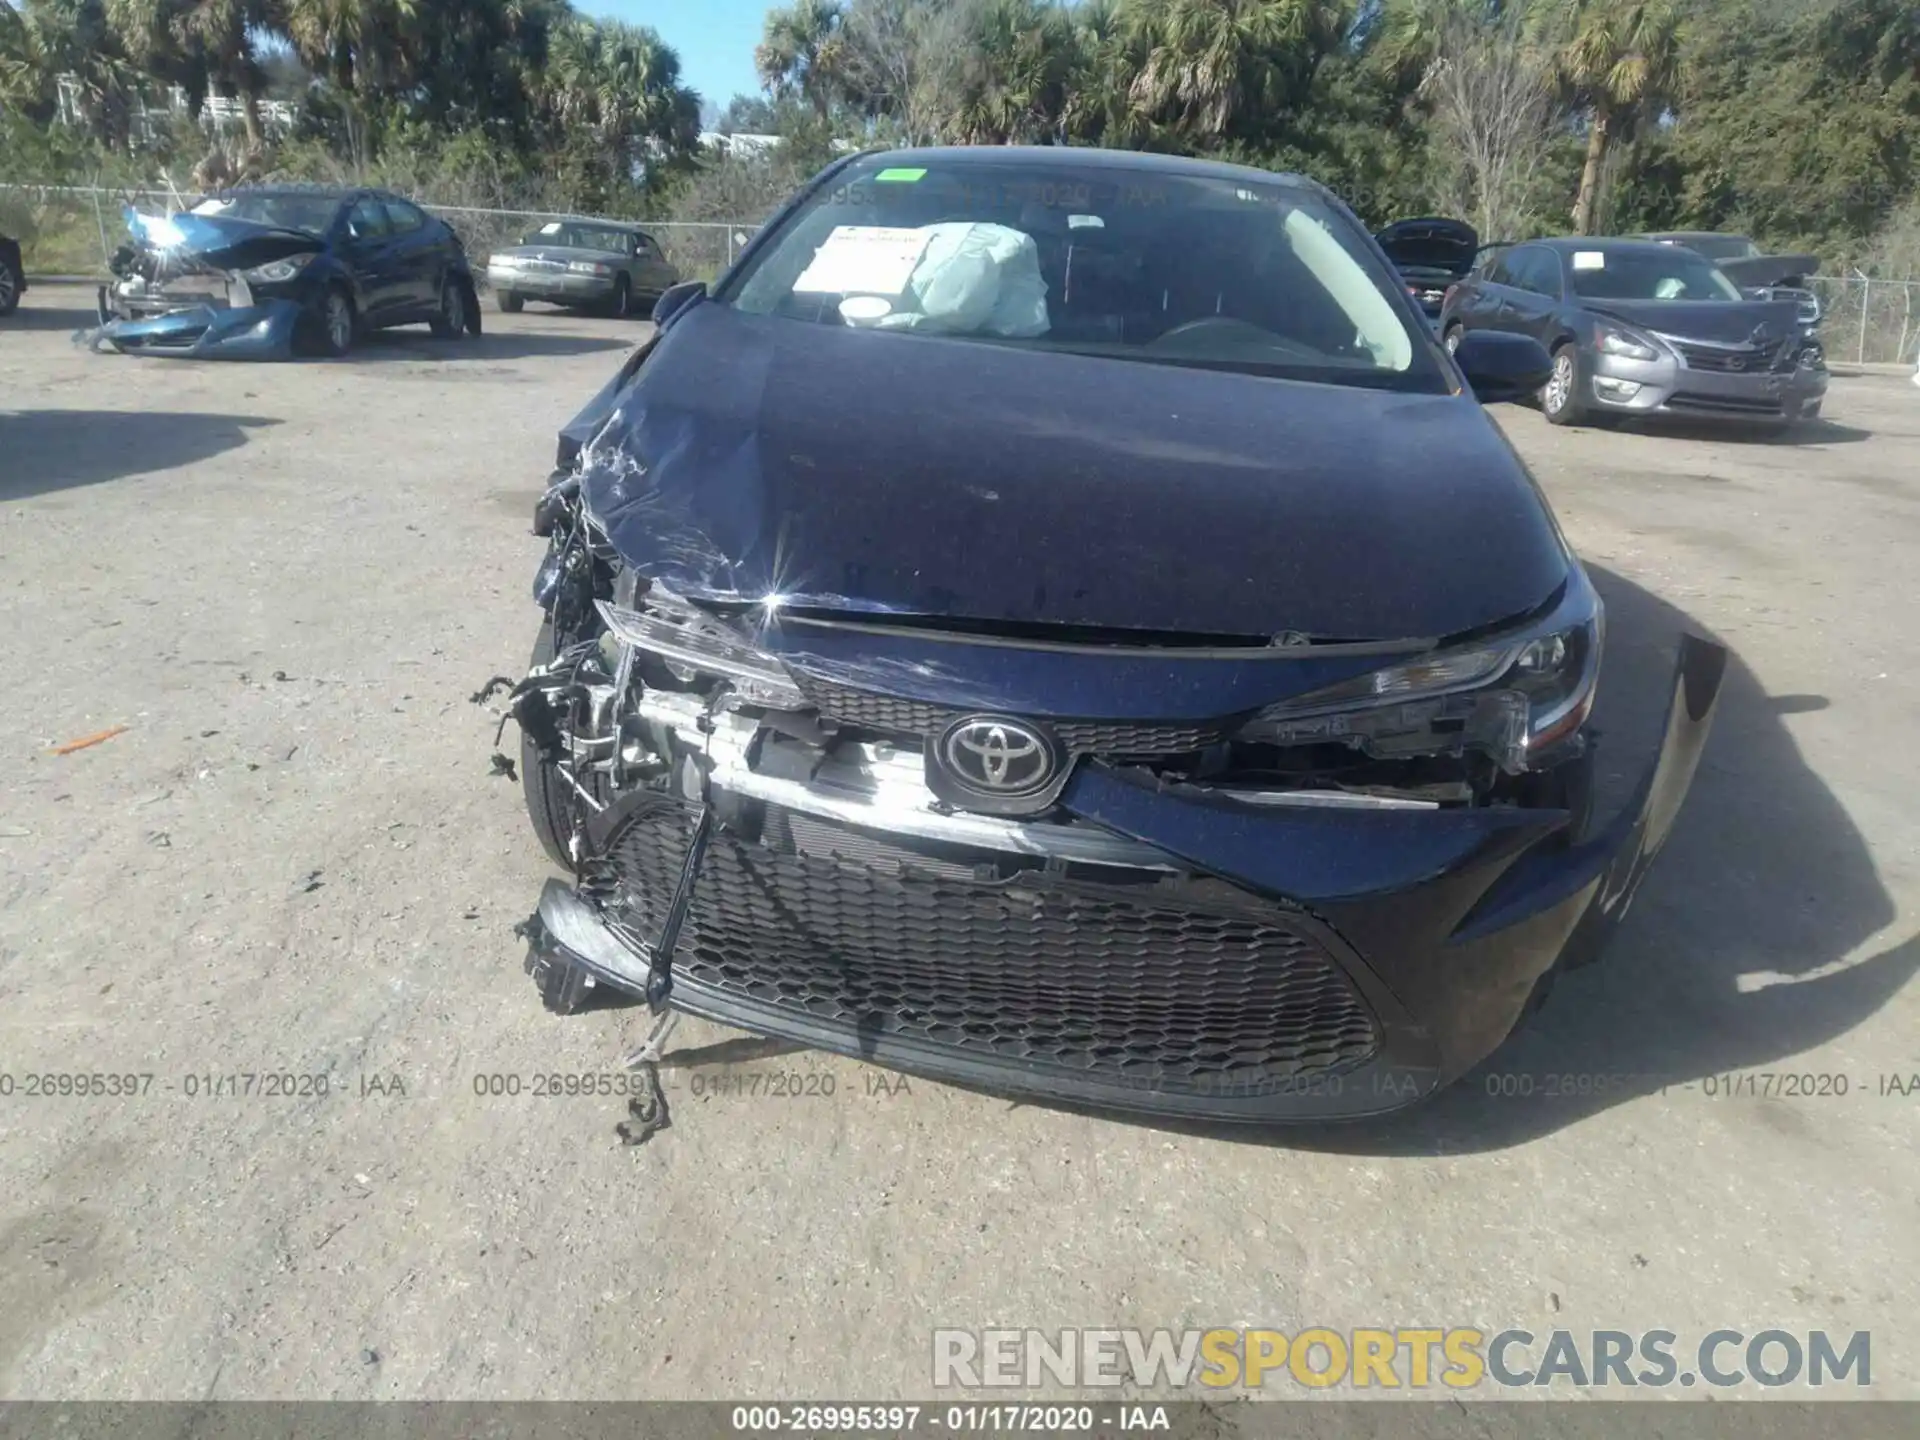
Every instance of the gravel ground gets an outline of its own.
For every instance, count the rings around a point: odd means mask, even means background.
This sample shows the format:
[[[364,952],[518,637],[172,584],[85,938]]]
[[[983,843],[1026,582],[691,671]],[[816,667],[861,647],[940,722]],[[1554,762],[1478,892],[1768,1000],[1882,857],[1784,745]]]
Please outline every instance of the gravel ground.
[[[672,1073],[675,1127],[639,1150],[619,1145],[620,1099],[532,1097],[538,1074],[612,1075],[645,1012],[543,1013],[512,935],[547,872],[509,780],[488,777],[493,719],[466,698],[489,674],[519,673],[534,631],[528,516],[561,424],[643,330],[549,313],[488,317],[483,341],[438,345],[420,331],[377,338],[347,362],[230,368],[91,355],[69,343],[87,294],[46,285],[0,331],[0,600],[11,719],[0,731],[0,1073],[0,1395],[15,1398],[926,1397],[934,1326],[1477,1325],[1487,1329],[1872,1330],[1874,1394],[1920,1397],[1920,1363],[1903,1324],[1920,1306],[1920,1095],[1887,1094],[1882,1076],[1920,1073],[1916,722],[1911,559],[1920,545],[1920,394],[1898,377],[1837,379],[1825,422],[1792,442],[1549,429],[1534,410],[1499,410],[1611,601],[1606,752],[1622,777],[1649,740],[1674,634],[1686,625],[1726,638],[1739,655],[1692,799],[1606,964],[1565,983],[1533,1028],[1445,1098],[1389,1126],[1229,1137],[1024,1106],[807,1052]],[[694,1095],[717,1075],[832,1076],[833,1096]],[[1728,1095],[1728,1074],[1846,1076],[1847,1096]],[[29,1096],[30,1075],[151,1075],[138,1096]],[[1545,1097],[1558,1075],[1617,1077],[1563,1098]],[[64,757],[51,747],[116,725],[123,734]],[[676,1044],[711,1045],[728,1032],[689,1023]],[[288,1078],[209,1096],[241,1074]]]

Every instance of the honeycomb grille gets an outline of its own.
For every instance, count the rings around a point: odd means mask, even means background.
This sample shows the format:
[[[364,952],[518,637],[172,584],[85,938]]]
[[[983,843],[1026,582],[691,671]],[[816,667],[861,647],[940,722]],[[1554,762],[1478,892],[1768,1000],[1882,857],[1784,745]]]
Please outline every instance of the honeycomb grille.
[[[1043,720],[1070,753],[1118,757],[1139,757],[1181,754],[1224,740],[1231,727],[1229,722],[1196,723],[1188,722],[1163,723],[1105,720]],[[802,690],[824,716],[843,725],[890,733],[926,737],[938,735],[966,711],[812,680],[801,681]]]
[[[1164,1092],[1212,1091],[1344,1068],[1368,1060],[1379,1045],[1375,1022],[1341,966],[1289,912],[1179,909],[1099,889],[1043,881],[1033,870],[995,877],[993,864],[918,855],[878,838],[770,807],[759,844],[726,829],[715,834],[699,876],[674,961],[676,970],[698,984],[871,1039],[881,1037],[949,1047],[980,1061],[1024,1068],[1038,1065]],[[635,817],[613,835],[605,853],[618,879],[622,917],[643,939],[655,936],[692,830],[689,811],[669,801]]]

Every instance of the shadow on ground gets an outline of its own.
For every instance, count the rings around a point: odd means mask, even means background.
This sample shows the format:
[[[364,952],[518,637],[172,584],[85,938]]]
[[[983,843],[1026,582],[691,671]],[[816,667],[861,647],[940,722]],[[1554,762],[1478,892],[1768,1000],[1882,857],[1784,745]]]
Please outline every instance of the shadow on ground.
[[[0,334],[9,331],[75,333],[98,325],[98,316],[95,308],[61,305],[36,305],[34,293],[30,291],[14,314],[0,321]]]
[[[272,418],[197,413],[58,410],[0,411],[0,501],[14,501],[49,492],[95,484],[195,463],[246,444],[253,429],[280,423]]]
[[[484,334],[446,341],[434,339],[424,330],[379,331],[361,338],[347,357],[333,363],[350,365],[394,360],[470,362],[573,355],[631,349],[636,340],[622,332],[591,336],[523,331]]]

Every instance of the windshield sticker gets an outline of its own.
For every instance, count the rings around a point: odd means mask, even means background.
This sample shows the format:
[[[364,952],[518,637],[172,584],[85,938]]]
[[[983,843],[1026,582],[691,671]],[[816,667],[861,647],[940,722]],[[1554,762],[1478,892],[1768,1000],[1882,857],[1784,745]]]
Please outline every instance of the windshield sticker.
[[[1576,251],[1572,258],[1572,268],[1576,271],[1605,270],[1605,253],[1598,251]]]
[[[873,178],[878,183],[912,183],[921,180],[927,173],[924,168],[906,167],[892,167],[879,171]]]
[[[829,234],[793,287],[794,293],[860,294],[896,297],[903,296],[931,238],[929,230],[907,227],[838,226]]]
[[[549,222],[540,227],[538,233],[542,235],[554,235],[560,233],[562,227],[561,222],[556,221]]]

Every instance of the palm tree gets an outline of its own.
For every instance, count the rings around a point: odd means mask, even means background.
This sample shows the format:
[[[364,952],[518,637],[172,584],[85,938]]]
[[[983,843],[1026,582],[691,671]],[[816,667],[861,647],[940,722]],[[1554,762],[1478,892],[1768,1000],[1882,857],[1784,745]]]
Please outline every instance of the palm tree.
[[[563,124],[585,127],[606,148],[638,162],[644,158],[635,151],[648,143],[672,153],[688,151],[697,143],[700,96],[680,83],[680,59],[652,28],[610,21],[577,20],[564,26],[552,39],[547,74],[552,105]]]
[[[262,142],[258,102],[268,83],[256,53],[256,38],[267,32],[273,20],[270,0],[108,0],[108,13],[129,54],[142,70],[162,82],[179,84],[187,94],[190,113],[197,116],[209,92],[240,98],[249,149],[258,149]]]
[[[1587,153],[1572,216],[1575,233],[1593,234],[1609,149],[1641,116],[1660,113],[1683,83],[1686,62],[1680,11],[1671,0],[1564,0],[1559,4],[1536,7],[1534,26],[1551,47],[1554,73],[1566,98],[1589,115]]]
[[[113,145],[128,139],[131,100],[140,82],[109,20],[104,0],[26,0],[18,8],[0,3],[0,108],[17,110],[36,123],[46,124],[60,108],[60,80],[71,78],[72,100],[92,135]]]
[[[839,33],[844,14],[839,0],[797,0],[790,8],[770,10],[766,15],[762,41],[754,53],[755,66],[764,86],[778,96],[799,95],[811,103],[822,118],[827,115],[839,89],[842,38]]]
[[[407,25],[415,18],[419,0],[276,0],[276,27],[284,34],[302,63],[314,74],[323,75],[342,90],[353,91],[364,81],[392,77]]]
[[[1238,123],[1299,101],[1321,58],[1344,37],[1352,7],[1348,0],[1128,0],[1122,9],[1126,24],[1145,48],[1144,63],[1130,84],[1132,105],[1198,140],[1213,141],[1230,134]]]

